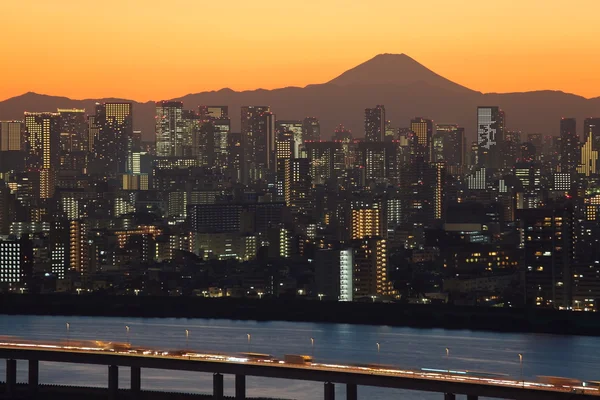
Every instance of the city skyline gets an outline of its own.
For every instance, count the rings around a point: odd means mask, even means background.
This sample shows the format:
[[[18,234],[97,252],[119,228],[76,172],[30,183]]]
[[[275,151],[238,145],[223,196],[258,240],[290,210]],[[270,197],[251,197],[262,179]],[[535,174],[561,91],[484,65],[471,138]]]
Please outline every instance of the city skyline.
[[[155,3],[132,0],[123,5],[111,0],[98,7],[70,1],[71,5],[59,8],[32,0],[7,3],[5,10],[6,23],[0,29],[13,40],[3,40],[0,49],[12,61],[5,65],[0,100],[30,91],[77,98],[114,96],[142,101],[174,98],[187,93],[231,87],[236,90],[298,86],[327,82],[350,65],[355,65],[379,53],[406,53],[452,80],[483,93],[541,90],[560,90],[589,98],[600,95],[600,82],[594,73],[600,66],[600,59],[588,53],[599,30],[593,18],[600,5],[593,1],[581,1],[574,5],[550,4],[537,0],[522,4],[510,1],[503,7],[469,1],[448,5],[438,1],[402,4],[386,1],[377,9],[365,4],[342,5],[336,1],[316,3],[311,1],[298,5],[267,2],[258,7],[238,1],[224,13],[218,4],[202,5],[183,0],[179,0],[166,12]],[[404,23],[376,25],[371,22],[382,9],[389,15],[397,15]],[[164,47],[175,51],[177,58],[157,56]],[[424,25],[410,15],[427,15],[426,35],[422,35]],[[65,22],[57,28],[46,21],[48,15]],[[451,20],[458,20],[450,34],[444,27]],[[491,15],[503,24],[489,24],[486,15]],[[312,21],[303,28],[303,23],[289,24],[293,21]],[[256,48],[264,48],[260,58],[255,55]],[[222,18],[199,18],[204,15],[218,15]],[[20,23],[25,14],[29,24]],[[102,51],[108,45],[111,53]],[[374,33],[379,40],[371,40]]]

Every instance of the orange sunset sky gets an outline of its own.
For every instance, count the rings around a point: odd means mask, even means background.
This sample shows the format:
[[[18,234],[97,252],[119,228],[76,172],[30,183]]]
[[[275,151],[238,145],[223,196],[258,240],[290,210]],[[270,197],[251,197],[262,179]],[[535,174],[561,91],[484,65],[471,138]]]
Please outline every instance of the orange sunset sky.
[[[189,93],[228,87],[236,90],[296,86],[326,82],[346,70],[380,53],[405,53],[439,74],[467,87],[484,92],[500,92],[555,89],[590,97],[600,96],[600,0],[507,0],[503,1],[469,0],[260,0],[98,0],[2,0],[0,39],[0,100],[30,91],[75,98],[122,97],[141,101],[173,98]]]

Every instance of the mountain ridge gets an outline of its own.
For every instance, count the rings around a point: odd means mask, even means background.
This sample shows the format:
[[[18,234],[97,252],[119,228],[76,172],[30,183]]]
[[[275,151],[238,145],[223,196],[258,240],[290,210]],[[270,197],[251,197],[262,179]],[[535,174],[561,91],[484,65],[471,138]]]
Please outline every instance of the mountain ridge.
[[[326,140],[330,138],[335,127],[341,123],[354,132],[356,137],[362,137],[364,109],[379,104],[385,104],[387,117],[395,127],[407,127],[414,116],[426,116],[438,122],[457,123],[463,126],[471,140],[475,139],[476,121],[476,106],[481,105],[498,105],[507,112],[508,129],[521,130],[528,133],[558,134],[559,121],[562,116],[573,116],[581,120],[585,117],[600,115],[600,97],[588,99],[578,95],[555,90],[503,93],[481,93],[451,81],[430,70],[405,54],[380,54],[346,71],[325,83],[307,85],[303,87],[291,87],[237,91],[230,88],[188,94],[171,100],[183,101],[186,108],[193,109],[200,105],[215,104],[229,105],[233,131],[240,131],[239,108],[243,105],[253,104],[270,105],[279,119],[301,119],[308,115],[319,117],[322,127],[322,138]],[[154,137],[154,101],[141,102],[119,98],[79,99],[41,94],[31,91],[0,102],[0,119],[21,119],[24,111],[54,111],[58,108],[84,108],[92,113],[95,102],[116,101],[131,101],[134,105],[134,128],[142,131],[146,141]]]

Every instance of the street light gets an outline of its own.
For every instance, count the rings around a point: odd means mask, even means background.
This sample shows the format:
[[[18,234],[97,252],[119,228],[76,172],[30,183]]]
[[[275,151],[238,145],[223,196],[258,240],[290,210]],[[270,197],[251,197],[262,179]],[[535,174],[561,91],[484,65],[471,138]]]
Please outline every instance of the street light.
[[[450,372],[449,366],[450,368],[449,361],[449,353],[450,351],[448,347],[445,348],[446,354],[447,370],[448,375]]]
[[[378,341],[376,344],[377,348],[378,360],[378,364],[380,364],[380,344]]]
[[[319,293],[318,296],[320,301],[321,301],[324,295],[325,294]]]
[[[311,359],[314,360],[314,338],[311,337],[310,339],[311,341]]]
[[[190,348],[189,347],[188,345],[189,341],[189,330],[187,329],[185,330],[186,338],[186,349]]]
[[[68,321],[66,324],[67,343],[68,346],[69,343],[70,328],[70,324]]]
[[[248,352],[250,352],[251,338],[251,334],[248,333],[247,335],[248,347]]]
[[[125,326],[126,330],[127,340],[127,344],[130,344],[130,327],[127,325]]]
[[[520,353],[518,354],[519,358],[520,366],[521,378],[522,384],[524,388],[524,383],[523,366],[523,355]]]

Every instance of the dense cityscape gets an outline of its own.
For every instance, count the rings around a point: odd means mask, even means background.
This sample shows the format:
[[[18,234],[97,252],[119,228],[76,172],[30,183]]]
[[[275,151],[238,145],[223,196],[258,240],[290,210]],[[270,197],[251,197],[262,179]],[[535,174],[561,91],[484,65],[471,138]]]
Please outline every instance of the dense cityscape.
[[[334,132],[321,132],[318,115],[296,120],[278,120],[270,106],[243,106],[238,117],[225,105],[209,106],[170,101],[156,102],[155,141],[144,141],[133,123],[134,106],[127,102],[97,103],[95,110],[63,109],[24,113],[22,120],[0,122],[0,234],[0,290],[21,293],[85,293],[264,298],[291,297],[338,301],[442,303],[507,307],[532,306],[596,312],[600,291],[600,271],[598,250],[600,189],[597,185],[600,118],[556,120],[556,135],[522,132],[498,106],[477,106],[477,126],[467,128],[418,116],[408,121],[388,121],[384,104],[364,109],[364,133],[349,132],[341,123]],[[241,118],[241,132],[231,131],[231,118]],[[465,129],[476,134],[476,141],[466,140]]]

